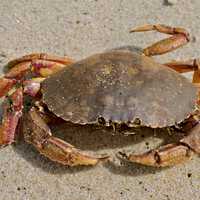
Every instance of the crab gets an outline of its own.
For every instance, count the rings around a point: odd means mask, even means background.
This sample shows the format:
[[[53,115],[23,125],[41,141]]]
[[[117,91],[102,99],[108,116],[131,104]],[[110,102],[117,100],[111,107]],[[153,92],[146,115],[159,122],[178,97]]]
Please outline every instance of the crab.
[[[131,46],[112,50],[97,54],[76,62],[72,59],[39,53],[27,55],[9,62],[7,66],[9,70],[0,78],[0,97],[4,99],[3,104],[3,117],[0,129],[0,144],[4,146],[14,143],[19,134],[20,126],[23,121],[23,132],[24,140],[32,145],[42,154],[52,160],[67,166],[86,165],[95,165],[99,162],[107,160],[110,156],[104,155],[89,155],[65,141],[53,136],[48,124],[55,123],[61,120],[80,125],[96,125],[100,127],[111,127],[115,129],[124,125],[128,127],[143,126],[153,128],[178,127],[180,131],[185,131],[185,135],[178,143],[168,144],[141,154],[125,153],[119,152],[120,156],[129,161],[156,167],[162,167],[171,166],[186,161],[195,153],[200,154],[200,136],[198,86],[200,79],[200,70],[198,59],[183,61],[174,61],[163,64],[156,63],[151,56],[160,55],[176,49],[188,43],[190,39],[189,34],[185,29],[157,24],[158,25],[146,25],[135,28],[130,32],[155,31],[172,35],[171,37],[162,40],[140,51]],[[193,84],[179,73],[194,71]]]

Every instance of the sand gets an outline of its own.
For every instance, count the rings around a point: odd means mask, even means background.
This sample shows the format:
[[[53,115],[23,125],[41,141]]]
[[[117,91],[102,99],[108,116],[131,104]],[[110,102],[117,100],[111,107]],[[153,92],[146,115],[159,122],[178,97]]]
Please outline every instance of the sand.
[[[173,1],[169,4],[161,0],[140,1],[136,0],[129,1],[121,0],[37,0],[33,1],[27,0],[0,0],[0,61],[1,69],[11,59],[33,52],[44,52],[59,55],[66,55],[77,60],[98,52],[123,45],[136,45],[143,47],[166,36],[162,34],[150,32],[146,33],[129,34],[130,28],[147,23],[163,23],[169,25],[185,27],[190,31],[193,39],[187,46],[171,53],[154,58],[160,62],[164,62],[174,59],[186,59],[200,56],[200,26],[199,19],[200,1],[196,0],[186,1]],[[95,167],[79,167],[73,168],[65,167],[50,161],[42,156],[30,145],[23,142],[19,142],[0,150],[0,200],[107,200],[137,200],[141,199],[166,200],[200,200],[200,160],[197,156],[185,164],[165,169],[157,169],[135,165],[130,163],[120,163],[115,157],[112,163],[101,164]],[[122,149],[137,152],[150,148],[162,142],[163,136],[157,139],[150,135],[144,137],[144,142],[141,142],[142,136],[129,136],[125,137],[107,136],[101,133],[93,134],[78,131],[72,135],[72,131],[59,129],[56,132],[68,141],[85,150],[97,153],[104,153],[108,152],[112,155]],[[164,143],[170,142],[169,137]],[[148,141],[149,145],[144,143]]]

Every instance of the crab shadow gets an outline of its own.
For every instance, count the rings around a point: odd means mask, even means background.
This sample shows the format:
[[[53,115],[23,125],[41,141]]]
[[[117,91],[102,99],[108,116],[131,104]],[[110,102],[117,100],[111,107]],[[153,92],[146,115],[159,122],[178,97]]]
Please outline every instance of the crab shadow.
[[[141,128],[126,130],[129,132],[113,132],[112,128],[104,128],[96,126],[86,125],[87,126],[75,125],[77,126],[67,123],[63,123],[58,126],[52,126],[52,132],[58,137],[72,144],[82,150],[87,151],[91,151],[95,153],[95,154],[106,153],[110,154],[115,157],[114,155],[123,148],[127,148],[131,149],[134,148],[134,145],[137,145],[145,140],[151,140],[153,136],[161,139],[160,145],[168,143],[175,142],[183,136],[179,133],[174,132],[172,136],[165,132],[167,131],[162,129],[158,129],[154,130],[150,128]],[[94,167],[83,166],[73,167],[69,167],[61,165],[51,161],[38,153],[36,149],[33,146],[21,141],[13,147],[14,151],[21,155],[24,159],[31,163],[34,167],[41,168],[45,171],[49,173],[55,174],[76,173],[93,169]],[[148,174],[153,174],[160,171],[165,169],[156,168],[143,166],[138,164],[130,163],[123,160],[119,160],[121,164],[117,164],[111,160],[102,164],[102,166],[108,169],[112,173],[120,175],[129,176],[138,176]],[[150,150],[148,144],[145,144],[146,147],[144,151]]]
[[[124,160],[120,160],[120,164],[115,164],[115,163],[110,161],[104,164],[104,167],[108,169],[111,173],[118,175],[127,176],[140,176],[150,174],[155,174],[159,172],[168,169],[166,168],[158,168],[147,166],[142,165],[135,163],[128,162]]]
[[[20,142],[14,145],[13,144],[13,149],[16,153],[20,154],[21,157],[30,163],[33,167],[42,169],[44,171],[51,174],[61,174],[59,175],[65,174],[67,173],[72,174],[84,171],[87,171],[93,168],[89,166],[78,166],[72,167],[64,166],[58,163],[52,161],[40,154],[39,153],[33,146],[23,141],[20,141]]]

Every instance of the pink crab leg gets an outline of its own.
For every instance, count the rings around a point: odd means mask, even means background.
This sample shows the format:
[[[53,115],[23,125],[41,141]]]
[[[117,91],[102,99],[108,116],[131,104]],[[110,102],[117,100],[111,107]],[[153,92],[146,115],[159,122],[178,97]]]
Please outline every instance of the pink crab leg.
[[[182,139],[179,143],[175,144],[169,144],[161,147],[157,149],[152,150],[143,154],[136,155],[134,154],[127,155],[124,153],[119,152],[121,153],[119,154],[124,157],[129,161],[155,167],[164,167],[171,166],[184,162],[189,159],[190,159],[193,153],[197,153],[200,154],[200,125],[199,123],[189,131],[187,136]]]
[[[24,69],[25,69],[23,65],[20,65],[23,67],[21,69],[17,68],[20,66],[17,66],[11,69],[4,77],[0,78],[0,98],[4,96],[12,89],[14,85],[21,82],[22,81],[18,79],[21,79],[23,77],[26,72]],[[25,92],[28,93],[29,91],[34,93],[38,92],[36,90],[37,87],[39,91],[39,82],[40,82],[44,80],[44,78],[38,78],[38,80],[29,80],[23,81],[25,86]],[[23,71],[20,71],[21,70]]]
[[[11,68],[15,66],[17,64],[24,62],[29,62],[35,60],[44,60],[56,62],[67,65],[67,64],[71,64],[73,61],[72,59],[65,57],[58,57],[60,56],[51,55],[43,53],[34,53],[32,54],[26,55],[20,58],[15,59],[11,61],[8,63],[8,67]]]
[[[20,82],[20,80],[25,74],[30,67],[30,65],[26,63],[23,63],[23,66],[22,64],[18,64],[2,77],[0,79],[0,98],[6,95],[9,91],[15,84]]]
[[[71,64],[73,61],[72,59],[68,58],[55,56],[46,54],[42,54],[38,53],[39,54],[33,54],[27,55],[17,59],[10,61],[7,65],[10,70],[8,72],[5,76],[7,78],[11,78],[20,79],[28,72],[32,71],[36,72],[39,76],[41,76],[45,77],[50,75],[51,74],[56,72],[61,69],[67,65]]]
[[[33,78],[30,80],[23,81],[24,89],[24,93],[28,94],[29,95],[34,97],[39,91],[40,89],[40,83],[46,78],[39,77],[37,78]],[[9,90],[11,90],[14,85],[18,82],[16,79],[0,78],[0,98],[8,94]]]
[[[30,64],[32,63],[28,62],[22,62],[24,63],[19,63],[17,64],[7,72],[4,76],[5,77],[10,79],[12,78],[17,79],[19,80],[25,76],[25,74],[29,72],[30,70]]]
[[[58,62],[43,60],[34,60],[34,62],[33,60],[31,64],[32,68],[32,72],[33,71],[40,76],[45,77],[46,77],[52,74],[57,72],[67,66],[64,64],[62,64]]]
[[[52,136],[51,130],[49,128],[45,122],[40,116],[40,112],[33,107],[29,112],[27,116],[25,121],[24,132],[24,137],[26,141],[34,145],[39,152],[50,159],[64,165],[74,166],[77,165],[95,165],[100,161],[106,160],[109,156],[96,157],[87,155],[80,151],[70,144],[58,138]]]
[[[7,94],[8,91],[19,81],[21,81],[21,79],[25,78],[26,73],[31,73],[29,72],[33,71],[38,75],[44,77],[46,77],[58,71],[67,65],[72,63],[72,59],[66,58],[51,55],[43,54],[31,54],[12,61],[8,63],[8,67],[11,69],[3,76],[5,77],[0,78],[0,97],[2,97]]]
[[[139,32],[150,31],[154,30],[159,32],[168,34],[173,35],[169,38],[167,38],[160,41],[144,49],[143,52],[146,56],[150,56],[159,55],[172,51],[184,45],[189,42],[190,38],[189,39],[189,34],[185,29],[176,27],[172,27],[160,24],[152,25],[148,24],[143,26],[137,27],[131,30],[130,32]]]
[[[24,64],[18,64],[2,77],[0,79],[0,98],[6,95],[9,91],[10,90],[14,87],[15,84],[19,83],[21,78],[23,77],[30,67],[30,65],[26,63],[22,63]]]
[[[0,78],[0,98],[6,95],[11,88],[17,83],[17,80],[14,79]]]
[[[19,120],[22,115],[23,103],[23,92],[22,88],[18,88],[12,95],[7,97],[4,103],[4,110],[2,123],[0,127],[0,145],[5,145],[13,143],[15,138],[16,130]]]

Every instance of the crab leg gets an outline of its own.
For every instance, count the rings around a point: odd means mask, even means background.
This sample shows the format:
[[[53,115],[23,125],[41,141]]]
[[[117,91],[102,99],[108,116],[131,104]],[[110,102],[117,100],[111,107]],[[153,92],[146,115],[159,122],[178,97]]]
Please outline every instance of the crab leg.
[[[193,83],[198,83],[196,84],[200,83],[200,60],[198,59],[189,59],[191,60],[181,61],[172,61],[168,63],[163,64],[175,70],[180,73],[191,72],[189,71],[194,71],[193,78]]]
[[[191,158],[192,154],[195,153],[200,154],[200,126],[199,122],[196,126],[189,131],[187,136],[183,138],[180,142],[163,146],[157,149],[152,150],[143,154],[136,155],[134,154],[127,155],[124,153],[120,153],[120,155],[127,159],[129,161],[155,167],[162,167],[173,166],[173,165],[181,163]]]
[[[164,65],[175,70],[176,71],[180,73],[184,73],[193,71],[198,70],[198,60],[196,59],[189,59],[191,60],[181,61],[173,61],[166,63],[164,63]]]
[[[51,55],[43,53],[35,53],[27,55],[26,55],[20,58],[15,59],[11,61],[8,63],[8,67],[11,68],[15,66],[17,64],[24,62],[29,62],[35,60],[44,60],[56,62],[66,65],[72,63],[73,61],[72,59],[65,57],[61,57],[53,55]]]
[[[14,79],[0,78],[0,98],[6,95],[11,88],[17,83],[17,80]]]
[[[29,74],[33,72],[37,74],[37,76],[41,77],[46,77],[58,71],[67,65],[71,64],[73,62],[71,59],[67,58],[61,57],[45,54],[41,54],[37,53],[39,54],[31,54],[18,59],[16,59],[12,61],[7,64],[9,70],[4,76],[0,78],[0,98],[6,95],[11,88],[18,82],[23,81],[25,78],[26,74]]]
[[[10,69],[8,73],[6,74],[5,75],[6,78],[15,78],[19,79],[23,77],[25,74],[26,73],[32,71],[36,73],[40,76],[45,77],[50,75],[51,74],[56,72],[61,69],[67,65],[71,64],[73,62],[72,59],[45,54],[39,53],[35,54],[33,54],[27,55],[17,59],[10,61],[7,65],[8,68]]]
[[[45,60],[37,59],[39,60],[32,61],[31,66],[32,64],[32,71],[36,73],[38,75],[44,77],[46,77],[52,74],[57,72],[62,69],[67,65],[65,64],[64,64],[57,62]]]
[[[20,118],[22,116],[23,102],[23,93],[22,88],[18,88],[14,93],[7,97],[6,98],[4,102],[4,110],[2,123],[0,127],[0,145],[5,145],[10,144],[13,142],[14,142],[16,131],[17,126]]]
[[[6,78],[11,79],[15,79],[19,80],[23,78],[26,74],[30,72],[31,67],[30,66],[30,62],[22,62],[24,63],[19,63],[14,66],[10,69],[9,70],[4,76]]]
[[[26,125],[24,128],[24,137],[26,141],[34,145],[39,152],[50,159],[64,165],[74,166],[77,165],[96,165],[99,161],[108,159],[108,156],[96,157],[90,156],[83,153],[70,144],[58,138],[52,136],[51,131],[40,115],[39,111],[35,108],[33,107],[29,112],[26,118]]]
[[[25,75],[28,71],[30,69],[30,65],[26,63],[21,64],[21,63],[12,68],[8,73],[7,73],[2,77],[0,79],[0,98],[8,94],[9,90],[11,90],[14,86],[15,84],[20,83],[20,79],[25,76]]]
[[[157,42],[150,46],[144,49],[143,52],[146,56],[150,56],[159,55],[172,51],[184,45],[189,42],[190,38],[189,39],[189,34],[185,29],[176,27],[172,27],[164,25],[159,24],[153,25],[148,24],[143,26],[134,28],[129,32],[139,32],[150,31],[154,30],[160,32],[160,33],[164,33],[172,35],[171,37],[167,38]]]
[[[0,79],[0,98],[6,95],[9,91],[10,90],[14,87],[15,84],[19,83],[21,78],[25,75],[30,67],[29,67],[26,62],[25,64],[19,64],[17,65],[2,77]]]

